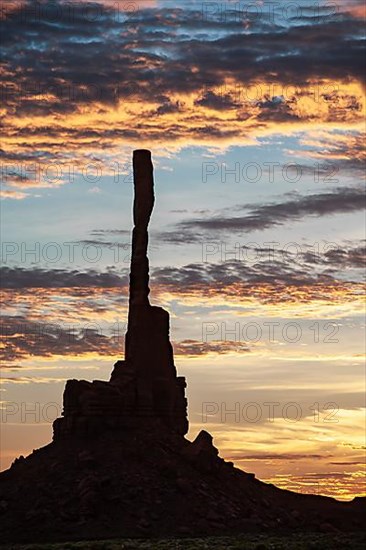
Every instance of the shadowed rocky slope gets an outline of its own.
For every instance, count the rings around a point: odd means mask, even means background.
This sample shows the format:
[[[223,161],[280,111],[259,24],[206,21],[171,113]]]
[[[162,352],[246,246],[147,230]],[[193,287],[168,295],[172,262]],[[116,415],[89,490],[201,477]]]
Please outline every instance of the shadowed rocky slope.
[[[188,430],[185,378],[177,376],[169,334],[169,314],[161,308],[149,304],[148,225],[154,204],[153,171],[150,151],[140,150],[133,153],[135,191],[129,310],[125,360],[116,362],[110,381],[68,381],[64,393],[63,416],[55,421],[53,442],[26,457],[17,459],[9,469],[0,475],[0,540],[5,541],[56,541],[127,536],[216,534],[262,530],[354,530],[362,527],[362,498],[349,503],[341,503],[326,497],[302,495],[281,490],[259,481],[220,458],[209,434],[202,430],[192,443],[184,437]]]

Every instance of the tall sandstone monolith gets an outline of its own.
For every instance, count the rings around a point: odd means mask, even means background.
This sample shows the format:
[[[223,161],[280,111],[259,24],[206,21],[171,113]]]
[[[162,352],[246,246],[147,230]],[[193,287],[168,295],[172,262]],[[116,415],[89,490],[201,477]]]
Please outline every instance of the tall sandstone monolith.
[[[150,305],[149,294],[148,227],[154,204],[154,191],[153,168],[150,150],[138,150],[133,153],[134,189],[132,248],[130,275],[128,327],[125,342],[125,359],[116,362],[109,382],[69,380],[65,387],[63,417],[56,420],[54,424],[54,438],[78,436],[90,437],[101,431],[135,427],[148,429],[153,424],[160,423],[162,428],[184,435],[188,432],[187,405],[185,395],[186,379],[177,376],[169,334],[169,314],[164,309]]]

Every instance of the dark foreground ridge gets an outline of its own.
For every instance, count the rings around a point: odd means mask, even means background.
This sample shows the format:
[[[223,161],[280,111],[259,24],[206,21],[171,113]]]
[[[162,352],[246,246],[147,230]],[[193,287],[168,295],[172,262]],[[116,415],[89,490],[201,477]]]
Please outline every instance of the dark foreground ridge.
[[[133,156],[135,193],[128,326],[125,349],[125,360],[117,361],[109,381],[68,381],[64,392],[63,415],[54,422],[54,441],[25,458],[16,459],[10,469],[0,474],[0,540],[7,542],[33,542],[122,537],[220,534],[257,531],[353,530],[362,529],[362,498],[344,504],[331,498],[292,493],[261,482],[220,458],[209,433],[201,431],[192,443],[184,437],[188,430],[185,378],[177,376],[169,334],[169,314],[163,309],[149,304],[148,226],[154,203],[153,172],[150,151],[137,150]]]

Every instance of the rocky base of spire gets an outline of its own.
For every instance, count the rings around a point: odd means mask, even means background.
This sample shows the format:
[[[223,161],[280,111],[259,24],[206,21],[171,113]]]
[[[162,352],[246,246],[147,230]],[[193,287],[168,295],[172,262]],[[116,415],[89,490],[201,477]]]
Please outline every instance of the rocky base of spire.
[[[169,338],[169,314],[161,308],[148,305],[130,307],[130,315],[126,343],[126,360],[117,361],[109,381],[86,381],[69,380],[66,384],[63,400],[63,416],[54,421],[54,440],[76,437],[89,438],[107,431],[116,433],[122,430],[135,429],[140,426],[147,428],[157,427],[161,430],[183,435],[188,432],[187,403],[185,395],[186,382],[184,377],[178,376],[174,364],[172,347]]]
[[[96,380],[92,382],[81,380],[69,380],[66,384],[63,401],[64,401],[62,417],[55,420],[53,424],[53,440],[76,438],[91,438],[107,432],[116,433],[125,430],[129,430],[158,428],[163,432],[167,431],[181,435],[187,433],[188,425],[186,413],[186,399],[184,395],[186,385],[184,377],[177,377],[164,393],[164,386],[157,389],[154,395],[154,388],[147,388],[144,380],[139,380],[135,377],[131,366],[125,361],[117,361],[110,382]],[[164,400],[165,395],[169,396],[169,402]],[[172,394],[176,398],[171,402]]]

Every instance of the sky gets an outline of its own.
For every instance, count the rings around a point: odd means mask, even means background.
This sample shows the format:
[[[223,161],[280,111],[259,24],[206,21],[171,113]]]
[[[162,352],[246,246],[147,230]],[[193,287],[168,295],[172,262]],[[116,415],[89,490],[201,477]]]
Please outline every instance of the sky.
[[[191,440],[201,428],[211,432],[221,455],[260,479],[298,492],[323,494],[346,500],[365,493],[364,306],[365,241],[364,158],[363,140],[365,128],[363,1],[320,2],[308,1],[212,2],[156,0],[76,2],[58,0],[31,1],[2,2],[1,167],[1,410],[1,469],[6,469],[18,455],[25,455],[52,440],[52,421],[61,414],[63,389],[67,378],[108,380],[114,362],[123,356],[127,314],[133,190],[131,161],[133,149],[150,148],[155,168],[156,203],[150,227],[151,302],[167,309],[171,315],[171,334],[178,373],[187,377]]]

